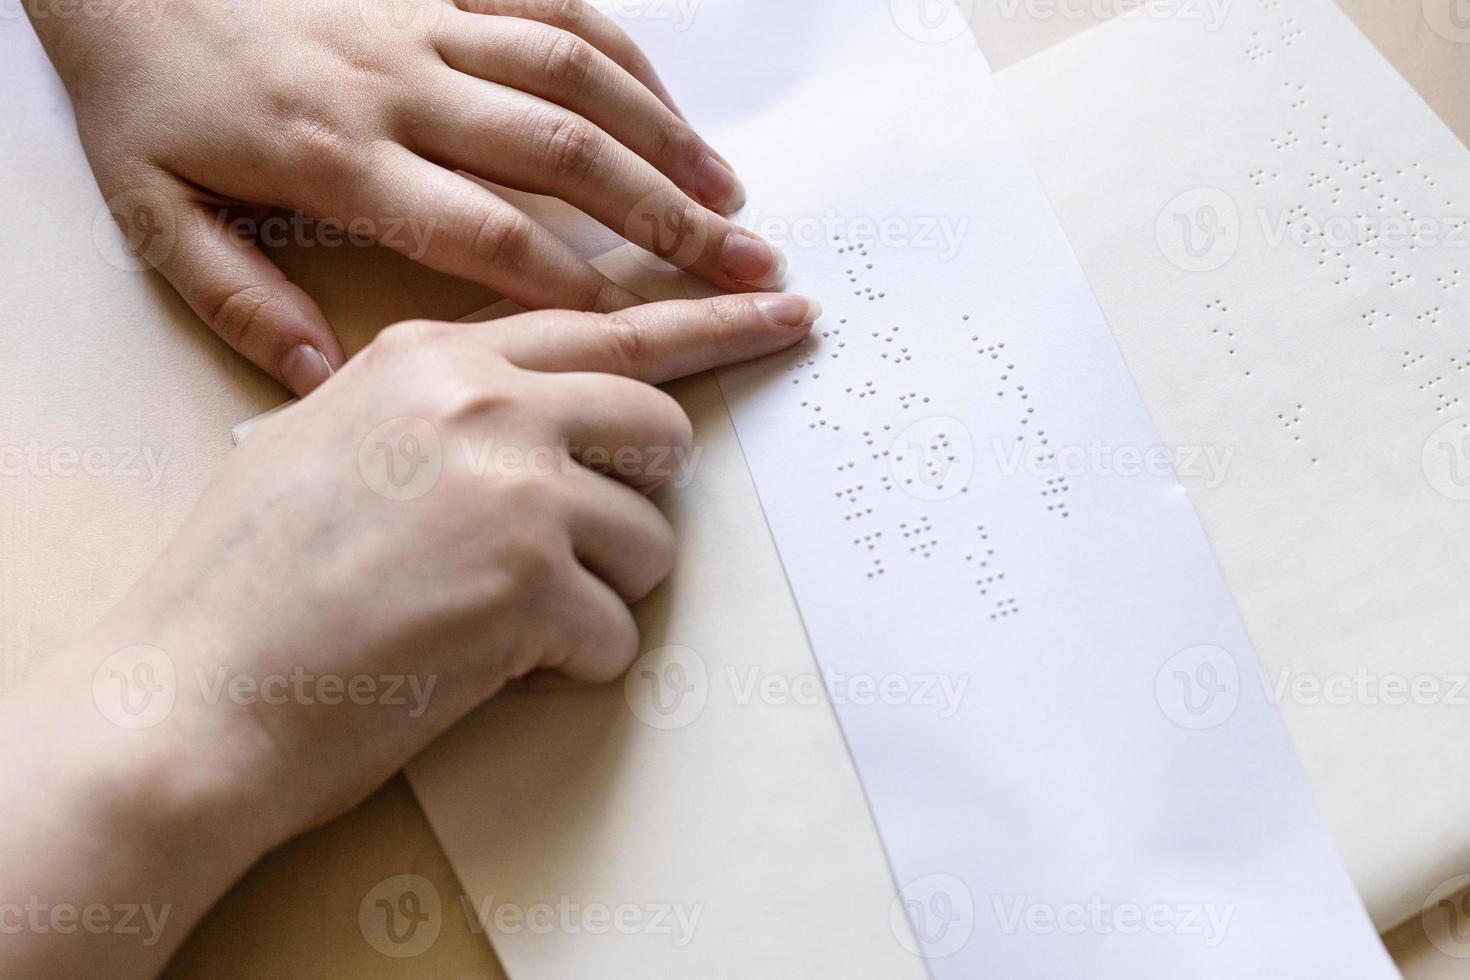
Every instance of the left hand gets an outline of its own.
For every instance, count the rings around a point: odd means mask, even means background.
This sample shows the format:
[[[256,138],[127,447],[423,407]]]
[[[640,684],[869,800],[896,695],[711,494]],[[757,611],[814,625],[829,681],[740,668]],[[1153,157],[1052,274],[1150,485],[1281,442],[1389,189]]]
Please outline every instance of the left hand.
[[[255,246],[261,220],[278,207],[325,219],[437,269],[482,283],[529,309],[560,308],[606,312],[637,304],[638,298],[605,278],[561,240],[495,193],[455,171],[569,202],[625,237],[730,293],[770,288],[781,280],[785,261],[773,247],[720,215],[741,205],[745,193],[727,162],[681,118],[645,56],[619,28],[583,0],[219,0],[170,0],[152,24],[145,13],[158,5],[134,0],[87,0],[79,16],[37,15],[34,24],[73,97],[81,139],[111,210],[144,260],[157,267],[217,334],[299,396],[313,389],[344,363],[343,350],[319,307]]]

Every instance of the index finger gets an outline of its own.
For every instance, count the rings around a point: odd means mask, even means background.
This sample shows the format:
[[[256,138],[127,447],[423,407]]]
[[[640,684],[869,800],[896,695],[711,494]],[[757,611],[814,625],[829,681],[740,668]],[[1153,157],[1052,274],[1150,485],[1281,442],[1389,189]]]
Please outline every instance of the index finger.
[[[595,372],[621,375],[651,384],[658,384],[721,366],[749,360],[790,347],[804,338],[821,314],[820,303],[796,294],[741,294],[696,301],[670,301],[639,306],[606,315],[558,311],[527,314],[498,321],[488,327],[493,346],[517,367],[544,372]]]

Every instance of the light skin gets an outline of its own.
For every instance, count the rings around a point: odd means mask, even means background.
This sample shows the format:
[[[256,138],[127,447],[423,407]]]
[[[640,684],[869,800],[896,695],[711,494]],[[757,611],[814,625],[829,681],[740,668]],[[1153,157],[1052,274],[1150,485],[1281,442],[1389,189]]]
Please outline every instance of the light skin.
[[[457,720],[514,680],[545,671],[581,682],[604,682],[623,674],[640,649],[629,608],[671,571],[673,531],[645,494],[671,476],[669,458],[690,449],[690,420],[654,383],[781,350],[804,337],[819,310],[802,296],[762,294],[650,305],[615,314],[535,313],[483,325],[412,322],[390,328],[314,395],[264,424],[233,454],[163,554],[121,604],[73,648],[58,655],[5,700],[0,741],[12,748],[0,775],[0,798],[27,801],[0,822],[0,908],[133,905],[169,910],[159,937],[43,926],[0,936],[0,976],[84,976],[103,963],[117,980],[154,975],[218,896],[268,849],[351,808]],[[437,461],[438,479],[405,489],[387,480],[380,445],[402,448],[403,432],[419,436],[410,454]],[[383,678],[408,677],[426,697],[390,699]],[[516,450],[489,458],[460,448],[493,446]],[[270,680],[302,675],[314,679],[305,686]],[[354,678],[376,683],[349,698]]]
[[[746,193],[727,162],[685,122],[643,54],[615,24],[582,0],[214,0],[92,0],[59,8],[55,0],[26,0],[39,35],[73,98],[80,136],[109,209],[143,259],[159,269],[216,334],[299,396],[313,389],[345,362],[342,348],[320,308],[257,248],[250,232],[275,208],[327,219],[436,269],[484,284],[529,309],[619,310],[638,302],[523,212],[459,171],[511,188],[562,198],[620,234],[728,292],[779,287],[786,262],[775,248],[722,216],[742,205]]]
[[[229,460],[162,555],[116,609],[3,698],[0,797],[14,802],[0,828],[0,976],[154,976],[211,904],[268,849],[351,808],[447,728],[509,683],[532,676],[602,683],[622,674],[640,649],[629,607],[670,572],[673,531],[647,496],[689,458],[690,420],[655,384],[784,349],[804,338],[820,310],[806,298],[776,293],[785,259],[726,218],[745,198],[730,165],[692,130],[629,38],[581,0],[101,0],[66,5],[26,0],[35,27],[73,98],[80,135],[109,208],[138,254],[166,277],[211,329],[304,400],[261,426]],[[274,208],[328,219],[435,268],[485,284],[536,312],[487,325],[410,322],[389,328],[349,363],[321,310],[258,250],[247,229]],[[502,185],[558,197],[730,294],[710,301],[642,305],[499,195],[459,171]],[[396,235],[408,220],[429,234]]]

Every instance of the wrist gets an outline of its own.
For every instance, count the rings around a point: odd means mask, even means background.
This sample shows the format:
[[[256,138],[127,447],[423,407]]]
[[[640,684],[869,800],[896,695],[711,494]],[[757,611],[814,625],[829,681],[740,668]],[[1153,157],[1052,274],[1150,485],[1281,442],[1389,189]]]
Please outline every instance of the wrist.
[[[6,696],[0,716],[0,736],[10,748],[9,763],[0,770],[0,797],[26,801],[0,823],[0,864],[7,872],[0,884],[0,903],[29,911],[32,934],[23,942],[0,944],[0,973],[8,975],[89,975],[106,962],[115,978],[156,975],[205,911],[278,839],[268,821],[259,820],[261,801],[234,769],[243,751],[223,751],[205,719],[167,705],[167,677],[159,657],[115,642],[132,643],[132,631],[117,618],[91,638],[58,655]],[[136,913],[118,922],[108,916],[121,908]],[[75,927],[81,913],[89,927]]]
[[[113,615],[87,639],[56,657],[15,694],[23,701],[13,720],[25,719],[31,759],[43,759],[58,798],[89,801],[79,816],[91,825],[77,829],[123,842],[130,853],[157,856],[146,863],[155,873],[159,864],[182,864],[192,878],[222,890],[267,851],[290,836],[271,803],[268,788],[269,749],[259,744],[260,733],[242,727],[227,713],[202,710],[186,680],[192,632],[124,608]]]

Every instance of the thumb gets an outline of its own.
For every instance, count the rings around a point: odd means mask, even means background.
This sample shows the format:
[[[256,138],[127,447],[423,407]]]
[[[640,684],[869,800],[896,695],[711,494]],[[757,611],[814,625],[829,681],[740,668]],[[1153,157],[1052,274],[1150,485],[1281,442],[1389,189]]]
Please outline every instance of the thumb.
[[[233,348],[300,397],[307,394],[329,378],[346,360],[340,344],[320,308],[306,293],[288,279],[253,242],[233,228],[216,208],[176,196],[164,207],[165,221],[153,223],[164,232],[143,248],[139,229],[128,226],[138,221],[139,208],[124,216],[114,213],[142,258],[161,272],[205,323]]]

